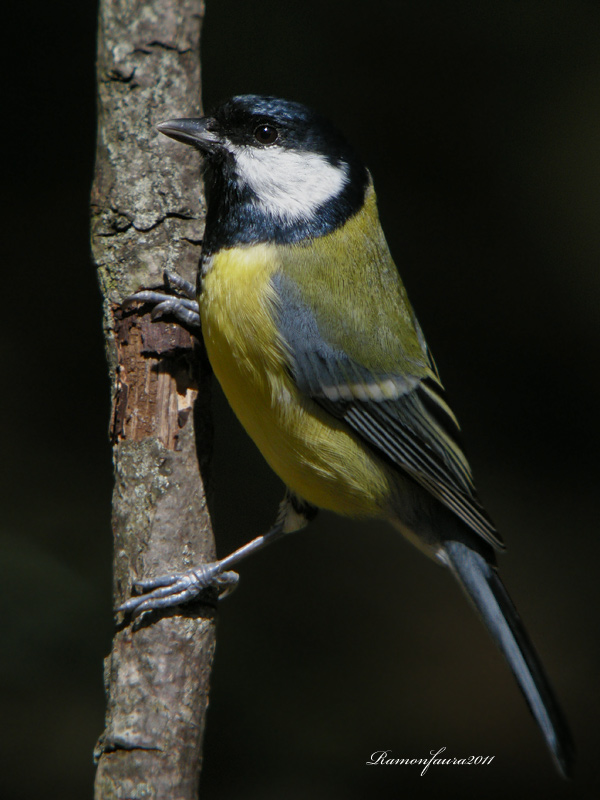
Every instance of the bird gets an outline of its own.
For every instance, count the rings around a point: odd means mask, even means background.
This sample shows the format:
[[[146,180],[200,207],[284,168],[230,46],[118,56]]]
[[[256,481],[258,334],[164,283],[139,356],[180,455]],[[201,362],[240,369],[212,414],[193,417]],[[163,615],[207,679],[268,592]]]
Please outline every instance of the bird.
[[[380,224],[372,176],[355,150],[331,122],[304,104],[271,96],[236,95],[202,118],[171,119],[158,125],[160,133],[196,149],[201,154],[207,209],[197,286],[166,272],[164,291],[142,290],[128,300],[154,304],[153,316],[172,315],[185,326],[201,330],[210,364],[235,414],[286,489],[273,527],[223,559],[183,572],[138,581],[119,611],[135,616],[190,601],[210,586],[226,594],[238,581],[233,566],[271,542],[306,526],[320,508],[351,518],[385,520],[425,554],[451,571],[488,629],[512,671],[562,777],[572,776],[574,748],[568,726],[539,658],[497,571],[496,555],[505,545],[479,499],[462,445],[458,421],[450,407],[437,368],[413,310]]]

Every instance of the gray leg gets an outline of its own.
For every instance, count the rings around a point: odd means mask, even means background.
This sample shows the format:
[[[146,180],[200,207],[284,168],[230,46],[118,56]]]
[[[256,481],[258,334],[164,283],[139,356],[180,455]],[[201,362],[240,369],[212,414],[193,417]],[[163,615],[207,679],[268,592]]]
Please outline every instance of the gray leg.
[[[284,535],[283,522],[278,519],[274,526],[265,534],[258,537],[232,553],[223,560],[204,564],[187,572],[165,575],[152,579],[135,582],[135,589],[141,593],[132,597],[116,610],[136,616],[146,611],[162,609],[188,602],[196,597],[209,587],[216,589],[220,594],[231,592],[238,580],[237,573],[228,571],[227,567],[232,566],[249,555]]]
[[[147,611],[162,609],[188,602],[210,587],[216,589],[220,596],[230,593],[238,582],[238,574],[228,570],[248,556],[289,533],[301,529],[315,516],[316,509],[298,498],[288,491],[280,507],[276,521],[272,528],[265,534],[256,538],[219,561],[203,564],[196,568],[185,572],[165,575],[152,579],[136,582],[135,587],[139,594],[132,597],[120,606],[117,610],[135,616]]]

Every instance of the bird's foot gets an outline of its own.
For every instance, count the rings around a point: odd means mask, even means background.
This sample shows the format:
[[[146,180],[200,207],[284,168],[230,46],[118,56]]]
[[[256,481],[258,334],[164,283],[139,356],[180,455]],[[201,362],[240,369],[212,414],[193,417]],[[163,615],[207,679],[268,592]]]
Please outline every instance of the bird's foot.
[[[195,298],[196,293],[195,286],[174,273],[164,272],[165,291],[145,290],[139,291],[124,300],[125,305],[135,302],[152,303],[154,307],[151,313],[152,319],[155,320],[167,315],[171,315],[187,328],[200,328],[199,306]]]
[[[134,589],[137,593],[119,607],[117,611],[136,617],[146,611],[161,610],[188,602],[196,597],[209,588],[215,589],[221,598],[233,592],[239,579],[238,573],[231,571],[223,571],[219,561],[204,564],[197,568],[183,573],[177,573],[165,575],[152,579],[139,581],[134,584]]]

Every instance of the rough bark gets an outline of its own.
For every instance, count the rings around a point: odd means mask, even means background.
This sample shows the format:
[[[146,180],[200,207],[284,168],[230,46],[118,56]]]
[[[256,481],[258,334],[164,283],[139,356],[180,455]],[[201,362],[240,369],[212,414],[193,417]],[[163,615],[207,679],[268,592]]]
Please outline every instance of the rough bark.
[[[174,324],[152,323],[143,309],[121,308],[123,299],[139,288],[160,285],[166,267],[193,281],[197,267],[203,220],[197,155],[157,134],[155,124],[167,118],[200,114],[199,40],[203,8],[202,0],[100,0],[98,58],[99,116],[96,172],[92,195],[92,246],[103,295],[105,331],[113,400],[111,434],[114,450],[115,486],[113,501],[114,545],[114,598],[117,606],[129,595],[134,580],[177,570],[214,558],[214,546],[203,482],[209,457],[211,428],[207,417],[209,379],[199,344]],[[205,716],[215,636],[215,604],[198,604],[131,624],[122,621],[105,668],[108,704],[105,730],[99,741],[95,795],[97,799],[150,797],[183,800],[197,797]]]

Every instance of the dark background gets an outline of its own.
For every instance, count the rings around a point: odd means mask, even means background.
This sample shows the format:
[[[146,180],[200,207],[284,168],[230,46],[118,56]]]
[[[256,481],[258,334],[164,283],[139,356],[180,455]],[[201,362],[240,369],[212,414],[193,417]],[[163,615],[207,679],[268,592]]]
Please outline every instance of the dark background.
[[[600,243],[600,5],[582,0],[305,2],[209,0],[203,42],[205,105],[244,91],[272,93],[308,102],[332,117],[354,142],[374,173],[384,228],[460,420],[481,493],[510,548],[501,561],[503,575],[543,657],[571,722],[580,752],[576,781],[561,782],[507,669],[451,579],[383,526],[357,525],[322,514],[310,529],[243,564],[240,589],[222,605],[205,753],[204,798],[357,798],[499,797],[592,798],[600,794],[598,714],[598,449]],[[99,294],[88,248],[88,198],[94,159],[94,3],[19,3],[4,20],[2,234],[4,274],[2,301],[2,503],[0,547],[2,726],[0,795],[7,800],[36,797],[85,798],[92,794],[92,747],[103,726],[102,662],[111,641],[109,389],[103,351]],[[282,489],[218,396],[216,400],[216,531],[221,555],[264,529],[272,520]],[[421,778],[417,767],[365,766],[373,751],[388,748],[394,757],[419,757],[445,746],[447,756],[494,755],[492,766],[432,768]]]

